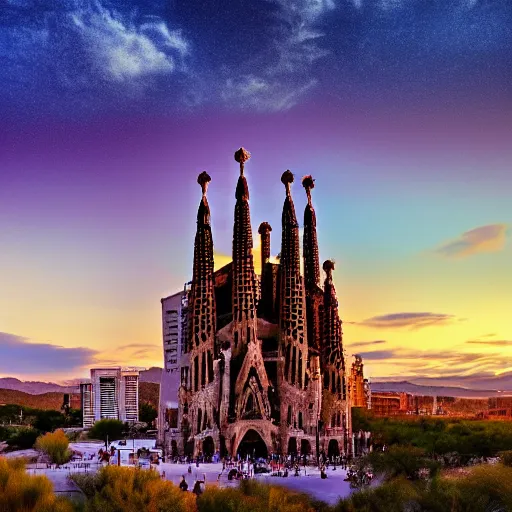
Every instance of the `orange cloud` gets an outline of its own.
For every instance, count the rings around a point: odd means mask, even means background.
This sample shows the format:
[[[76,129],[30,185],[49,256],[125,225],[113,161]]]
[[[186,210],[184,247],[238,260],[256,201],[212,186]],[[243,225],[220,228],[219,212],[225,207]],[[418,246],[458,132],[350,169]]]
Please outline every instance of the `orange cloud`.
[[[507,229],[507,224],[493,224],[482,226],[466,232],[456,239],[445,243],[436,250],[437,253],[447,257],[451,257],[455,258],[464,257],[480,253],[491,253],[501,251],[504,247],[506,239]]]

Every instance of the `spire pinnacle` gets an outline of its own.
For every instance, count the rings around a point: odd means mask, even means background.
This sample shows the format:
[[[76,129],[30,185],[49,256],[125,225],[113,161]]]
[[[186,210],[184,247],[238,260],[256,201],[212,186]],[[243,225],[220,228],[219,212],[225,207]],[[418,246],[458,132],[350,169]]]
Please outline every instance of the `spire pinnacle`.
[[[198,176],[197,181],[199,185],[200,185],[202,189],[202,193],[203,197],[205,197],[207,192],[208,185],[211,180],[211,178],[206,171],[204,171]]]
[[[306,191],[308,202],[309,205],[312,206],[311,195],[311,189],[315,188],[314,180],[311,175],[308,175],[302,178],[302,184]]]
[[[286,191],[287,196],[290,196],[291,193],[290,186],[294,181],[294,176],[293,174],[289,169],[282,174],[281,180],[284,185],[285,185]]]
[[[242,147],[240,149],[235,152],[234,157],[237,162],[239,162],[240,166],[240,175],[243,176],[244,170],[244,165],[247,160],[251,157],[251,154],[246,150]]]
[[[332,280],[332,271],[334,270],[335,266],[334,262],[331,260],[326,260],[323,264],[323,269],[326,274],[326,279],[328,280]]]

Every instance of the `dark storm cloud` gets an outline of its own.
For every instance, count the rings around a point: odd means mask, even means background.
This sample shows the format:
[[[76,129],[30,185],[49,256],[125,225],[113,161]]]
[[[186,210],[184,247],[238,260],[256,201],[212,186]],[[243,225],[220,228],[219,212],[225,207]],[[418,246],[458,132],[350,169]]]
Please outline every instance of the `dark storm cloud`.
[[[0,373],[9,374],[41,374],[64,371],[69,372],[78,370],[85,366],[94,364],[97,351],[83,347],[73,348],[68,348],[46,343],[32,343],[27,338],[7,333],[0,333]]]
[[[417,329],[437,325],[444,325],[453,322],[455,319],[454,315],[428,312],[401,312],[371,317],[359,322],[354,322],[354,324],[368,327],[379,328],[400,328],[407,327],[413,329]]]

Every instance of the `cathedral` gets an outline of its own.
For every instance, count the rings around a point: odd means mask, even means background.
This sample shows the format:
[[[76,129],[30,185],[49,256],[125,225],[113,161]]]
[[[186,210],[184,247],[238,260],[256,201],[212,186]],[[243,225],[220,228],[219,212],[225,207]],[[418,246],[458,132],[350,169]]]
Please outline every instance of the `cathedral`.
[[[264,221],[258,228],[261,244],[261,276],[255,273],[248,184],[244,172],[250,154],[241,147],[235,154],[240,170],[235,196],[232,261],[214,273],[213,238],[207,192],[210,177],[205,171],[197,178],[202,190],[197,215],[192,279],[188,293],[186,334],[182,349],[176,437],[172,451],[193,456],[215,454],[266,457],[272,454],[315,456],[322,452],[329,456],[351,453],[351,408],[349,376],[346,371],[342,340],[342,328],[333,278],[334,264],[328,260],[323,263],[323,278],[320,271],[315,212],[312,200],[313,178],[307,175],[302,181],[307,197],[303,223],[303,276],[301,272],[299,229],[292,193],[294,175],[289,171],[283,172],[284,200],[282,215],[282,233],[279,263],[270,262],[271,226]]]

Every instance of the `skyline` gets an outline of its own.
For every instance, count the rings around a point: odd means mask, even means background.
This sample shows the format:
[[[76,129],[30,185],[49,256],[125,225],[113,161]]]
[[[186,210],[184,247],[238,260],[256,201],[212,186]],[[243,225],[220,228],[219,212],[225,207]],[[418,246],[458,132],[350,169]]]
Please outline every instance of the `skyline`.
[[[253,154],[245,169],[249,185],[253,234],[262,220],[272,224],[272,256],[280,252],[280,214],[285,195],[279,177],[288,168],[296,175],[292,190],[300,226],[306,197],[299,180],[309,173],[316,179],[313,200],[317,214],[321,262],[332,258],[347,355],[362,353],[368,377],[486,387],[502,372],[512,390],[512,327],[507,319],[512,307],[511,236],[512,150],[512,67],[508,61],[512,45],[512,5],[504,1],[346,0],[257,1],[249,7],[231,1],[221,17],[211,4],[101,1],[40,4],[30,0],[10,0],[0,15],[0,55],[6,63],[0,72],[0,376],[53,380],[84,376],[96,364],[163,366],[160,299],[181,289],[191,279],[195,213],[200,196],[196,176],[205,169],[212,178],[209,190],[216,269],[230,260],[235,186],[239,171],[232,153],[242,145]]]

